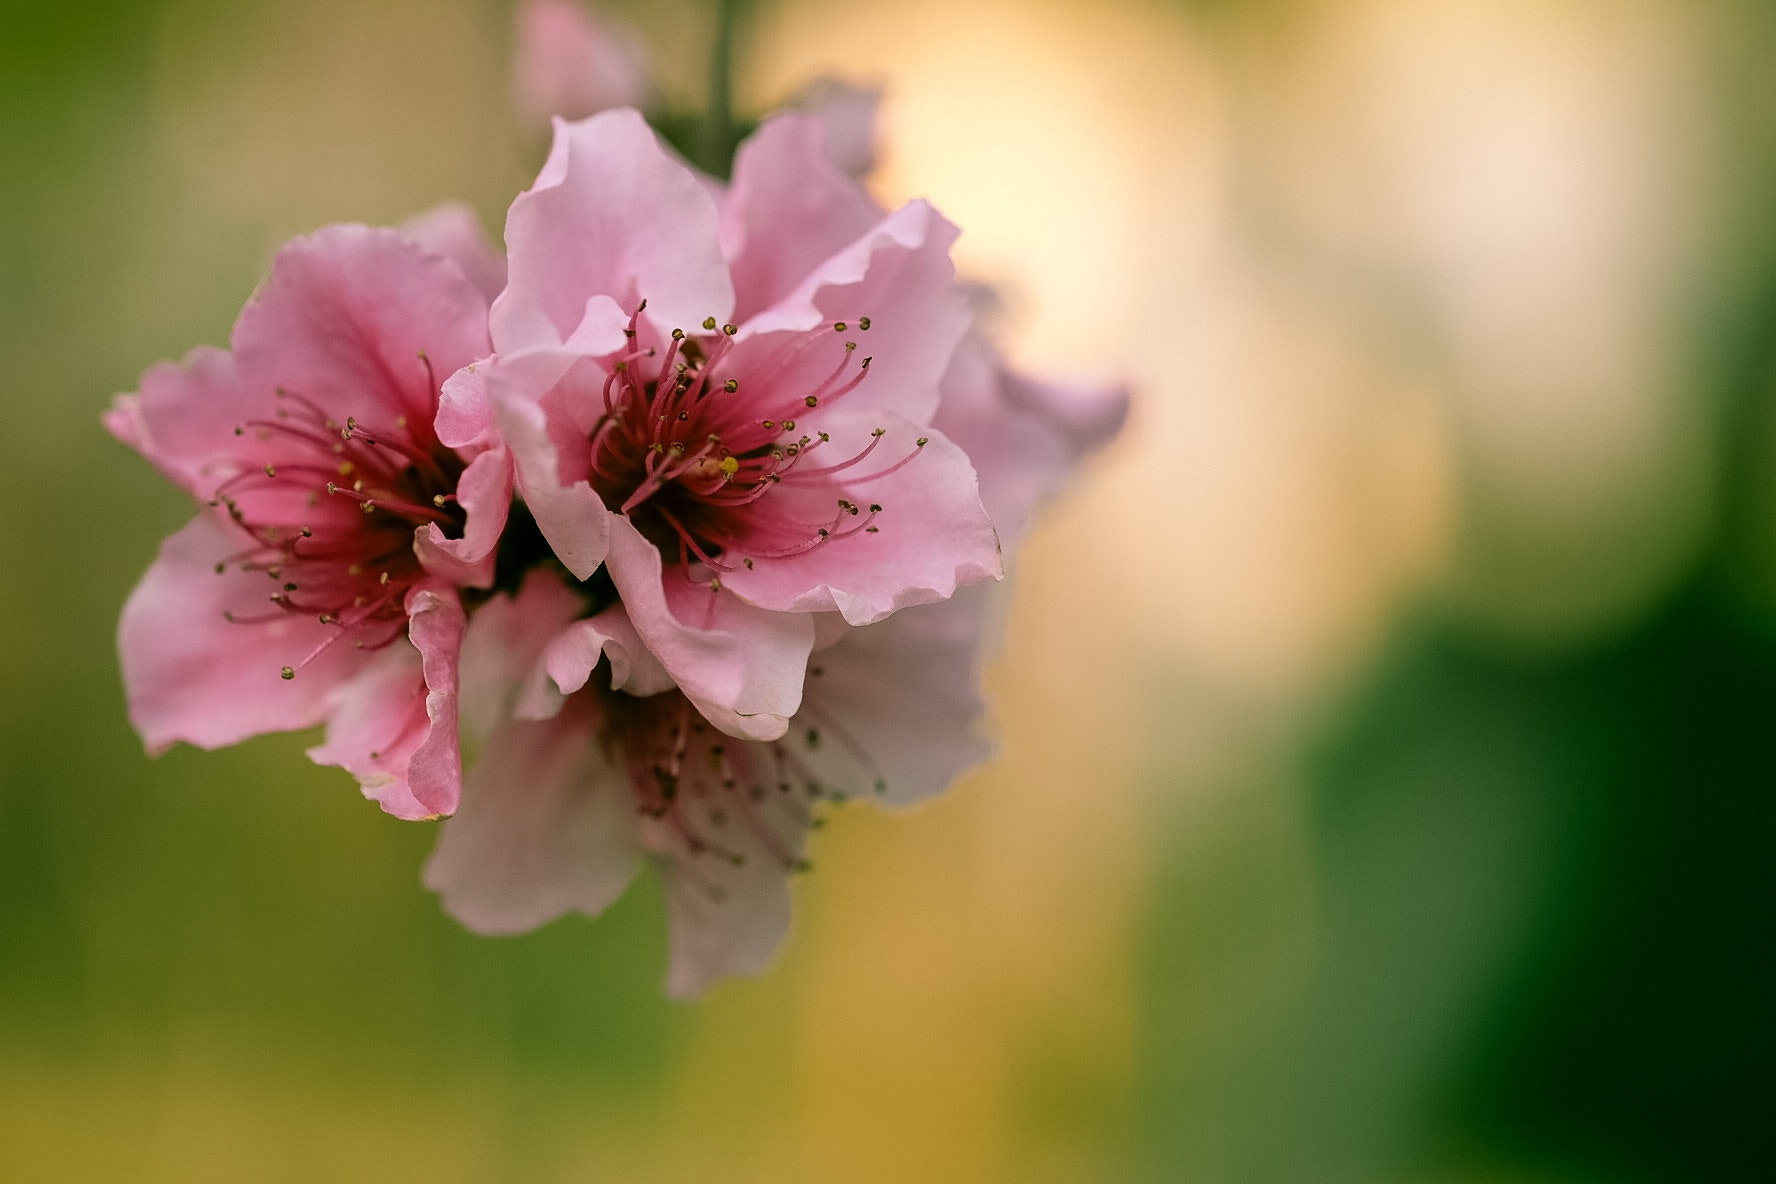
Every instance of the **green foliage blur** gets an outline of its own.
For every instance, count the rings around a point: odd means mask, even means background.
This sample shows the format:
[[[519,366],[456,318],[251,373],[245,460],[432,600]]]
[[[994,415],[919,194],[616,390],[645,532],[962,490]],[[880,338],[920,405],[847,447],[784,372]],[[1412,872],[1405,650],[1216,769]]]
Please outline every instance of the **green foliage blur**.
[[[572,918],[518,939],[475,939],[443,916],[417,879],[432,833],[380,817],[337,771],[311,767],[296,736],[146,759],[125,717],[112,639],[121,602],[190,504],[99,428],[99,413],[153,361],[225,338],[280,239],[337,218],[391,223],[441,198],[467,197],[493,225],[537,159],[497,109],[461,124],[458,162],[377,111],[339,114],[306,162],[266,182],[301,189],[287,201],[207,202],[202,143],[166,130],[198,113],[227,127],[227,64],[272,18],[197,0],[9,0],[0,7],[0,818],[0,1180],[696,1180],[681,1151],[790,1078],[803,956],[704,1005],[663,999],[663,909],[646,879],[596,924]],[[1683,567],[1628,617],[1579,636],[1504,637],[1434,595],[1399,615],[1375,658],[1267,764],[1187,824],[1155,805],[1139,858],[1152,867],[1129,935],[1135,1063],[1126,1080],[1039,1034],[1027,1046],[995,1179],[1642,1184],[1766,1179],[1776,988],[1776,265],[1776,22],[1756,5],[1720,2],[1729,27],[1703,107],[1732,151],[1721,210],[1729,260],[1690,301],[1682,378],[1710,429],[1709,514]],[[411,54],[393,66],[415,105],[470,92],[453,115],[496,107],[502,95],[507,5],[403,2],[374,19],[415,23]],[[804,1177],[751,1153],[720,1179],[868,1179],[868,1140],[830,1149]],[[714,1099],[683,1086],[688,1058],[708,1056],[714,1017],[745,1020]],[[487,40],[485,77],[431,73],[427,55],[449,37]],[[1189,6],[1217,37],[1286,3]],[[298,48],[270,102],[329,76]],[[1147,775],[1158,802],[1176,778],[1157,739]],[[786,1118],[764,1133],[791,1143],[810,1134]],[[1062,1146],[1052,1161],[1016,1149]]]

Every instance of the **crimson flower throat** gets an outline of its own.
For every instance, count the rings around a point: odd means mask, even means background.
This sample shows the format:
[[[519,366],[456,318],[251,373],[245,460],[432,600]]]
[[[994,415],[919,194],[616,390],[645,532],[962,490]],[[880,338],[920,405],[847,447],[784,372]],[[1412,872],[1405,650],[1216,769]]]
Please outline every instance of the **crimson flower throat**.
[[[243,422],[234,431],[273,445],[277,458],[222,482],[214,497],[254,542],[216,567],[262,572],[278,585],[268,598],[275,611],[263,617],[229,617],[243,623],[264,623],[283,613],[313,617],[336,630],[302,659],[280,672],[287,679],[335,642],[349,638],[357,649],[379,649],[405,635],[405,594],[425,574],[413,549],[415,528],[435,523],[449,535],[459,535],[465,518],[454,493],[464,466],[454,452],[438,443],[429,416],[397,415],[390,424],[366,423],[350,415],[341,422],[301,393],[280,389],[276,418]]]
[[[671,561],[725,572],[761,560],[788,558],[860,534],[874,533],[882,506],[844,496],[853,486],[891,474],[912,460],[927,441],[920,437],[912,451],[884,468],[861,476],[850,472],[874,453],[886,430],[877,427],[861,450],[840,459],[812,458],[832,441],[825,431],[799,431],[796,417],[834,406],[869,377],[871,356],[857,357],[858,341],[844,337],[852,330],[868,331],[869,317],[798,335],[793,343],[764,358],[739,358],[747,344],[735,342],[736,325],[720,325],[711,317],[696,335],[674,328],[663,349],[636,348],[612,363],[602,390],[602,413],[589,437],[590,484],[609,508],[630,516],[637,529]],[[835,355],[831,371],[811,386],[797,383],[791,373],[815,350]],[[626,335],[635,342],[644,300],[630,320]],[[808,505],[831,507],[821,521],[807,516]],[[793,499],[777,494],[781,487],[803,494]]]

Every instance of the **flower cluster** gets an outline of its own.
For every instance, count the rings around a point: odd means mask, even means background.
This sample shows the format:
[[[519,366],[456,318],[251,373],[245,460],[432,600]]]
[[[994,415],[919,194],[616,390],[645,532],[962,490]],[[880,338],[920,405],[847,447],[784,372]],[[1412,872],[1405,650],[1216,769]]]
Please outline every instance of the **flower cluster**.
[[[504,259],[484,245],[466,210],[447,206],[398,230],[334,225],[285,246],[234,328],[230,351],[204,349],[153,370],[107,414],[107,427],[202,503],[196,518],[168,541],[123,610],[119,642],[132,720],[153,752],[179,741],[207,747],[324,723],[314,760],[347,769],[389,814],[446,821],[424,877],[454,916],[479,933],[527,930],[569,910],[600,913],[650,858],[663,882],[672,931],[668,990],[680,996],[766,964],[789,925],[789,882],[823,806],[861,796],[898,805],[936,792],[985,755],[978,682],[987,600],[1033,505],[1121,424],[1124,396],[1037,383],[1009,372],[977,331],[948,254],[957,229],[923,201],[884,213],[840,164],[860,151],[816,112],[776,114],[739,148],[728,183],[689,168],[631,108],[556,124],[548,162],[508,213]]]

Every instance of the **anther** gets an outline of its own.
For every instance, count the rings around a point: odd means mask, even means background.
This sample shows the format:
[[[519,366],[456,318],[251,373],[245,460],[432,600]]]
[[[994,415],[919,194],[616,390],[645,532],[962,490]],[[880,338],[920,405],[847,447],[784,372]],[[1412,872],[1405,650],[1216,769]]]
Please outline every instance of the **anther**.
[[[843,332],[847,330],[847,326],[846,322],[840,321],[835,323],[833,327],[836,332]]]
[[[737,379],[731,378],[724,382],[723,389],[729,393],[733,393],[737,391],[739,387],[739,383]]]
[[[717,326],[717,320],[712,316],[708,316],[702,323],[702,327],[706,330],[714,331]]]
[[[869,330],[871,326],[871,318],[867,316],[859,317],[858,325],[859,329],[863,331]]]
[[[737,326],[731,323],[722,325],[722,332],[727,336],[732,337],[737,334]]]
[[[268,463],[264,467],[264,471],[267,477],[276,477],[276,471],[273,465]]]
[[[818,407],[818,398],[813,395],[808,395],[804,401],[806,406],[810,408]]]
[[[286,681],[295,679],[295,671],[293,667],[285,665],[281,668],[280,677]]]
[[[674,328],[671,333],[672,340],[677,341],[683,340],[686,336],[683,330],[678,328]]]

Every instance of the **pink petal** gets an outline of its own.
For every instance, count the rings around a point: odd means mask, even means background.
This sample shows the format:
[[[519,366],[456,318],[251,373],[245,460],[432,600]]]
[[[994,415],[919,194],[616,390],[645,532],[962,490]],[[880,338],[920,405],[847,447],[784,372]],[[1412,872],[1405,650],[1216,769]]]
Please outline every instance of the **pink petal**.
[[[479,607],[470,618],[462,642],[459,718],[463,736],[470,746],[483,744],[506,718],[516,713],[525,718],[546,718],[559,709],[559,697],[544,710],[525,711],[527,699],[542,679],[535,678],[545,648],[556,635],[584,612],[585,599],[569,589],[555,572],[539,567],[529,571],[516,595],[496,594]]]
[[[467,516],[461,537],[449,538],[436,523],[415,530],[415,550],[422,565],[433,575],[453,585],[482,588],[490,587],[494,579],[495,551],[508,516],[514,480],[511,457],[505,448],[494,448],[475,457],[460,476],[455,497]]]
[[[487,935],[524,932],[573,909],[594,917],[619,896],[635,874],[639,853],[634,799],[625,775],[607,762],[595,735],[595,718],[576,702],[551,721],[508,721],[495,734],[467,780],[459,813],[446,823],[424,873],[425,884],[442,895],[444,909],[470,930]]]
[[[823,126],[813,116],[785,112],[769,119],[738,149],[732,183],[721,209],[722,246],[730,259],[736,297],[735,318],[743,320],[792,294],[820,264],[867,233],[882,220],[882,213],[856,183],[832,166],[824,152]]]
[[[594,13],[570,0],[525,0],[517,15],[513,76],[516,107],[526,125],[546,130],[552,116],[579,119],[613,107],[643,107],[652,89],[646,44],[636,30],[607,9]]]
[[[163,542],[158,557],[125,603],[118,639],[131,720],[151,753],[158,753],[177,740],[213,749],[262,733],[306,728],[322,721],[339,686],[367,666],[366,656],[348,646],[330,646],[289,681],[279,675],[284,666],[294,667],[337,632],[314,618],[283,612],[268,602],[277,584],[262,573],[244,572],[232,565],[219,575],[216,566],[254,543],[220,511],[205,511]],[[240,621],[226,621],[224,612],[233,612]]]
[[[264,439],[253,433],[236,434],[235,429],[246,420],[274,418],[277,400],[271,388],[243,384],[231,354],[209,346],[192,350],[180,364],[165,362],[153,366],[143,375],[138,393],[118,395],[103,420],[113,436],[137,451],[177,485],[201,500],[209,500],[223,481],[241,471],[256,468],[280,457],[281,441]]]
[[[978,586],[962,589],[946,602],[907,609],[876,625],[849,630],[839,643],[813,656],[803,707],[791,724],[791,737],[804,741],[797,751],[825,788],[849,796],[867,795],[891,805],[904,805],[945,790],[959,774],[988,758],[992,747],[979,732],[984,706],[980,691],[980,665],[985,618],[994,589]]]
[[[719,835],[724,848],[740,858],[739,864],[719,855],[690,851],[683,836],[669,821],[642,818],[643,842],[656,856],[668,915],[670,946],[666,991],[675,998],[697,997],[721,978],[756,974],[768,967],[787,934],[791,920],[790,870],[778,853],[786,851],[799,858],[807,830],[805,818],[780,809],[763,812],[762,821],[772,836],[769,840],[734,819],[718,826],[714,815],[723,808],[719,797],[693,796],[683,804],[691,826],[701,833]]]
[[[1084,456],[1111,438],[1120,429],[1128,409],[1127,388],[1074,388],[1027,379],[1005,369],[995,352],[980,337],[971,334],[958,348],[943,381],[944,401],[933,423],[967,452],[979,477],[981,498],[1004,546],[1011,547],[1021,538],[1033,508],[1057,492]]]
[[[669,155],[636,111],[619,108],[573,124],[557,120],[553,150],[534,186],[514,200],[506,222],[510,282],[491,312],[492,338],[501,353],[560,343],[581,322],[589,297],[606,295],[631,312],[645,296],[653,323],[668,328],[700,324],[707,316],[727,320],[733,305],[733,292],[719,244],[715,201],[690,170]]]
[[[490,304],[506,285],[506,264],[504,256],[491,242],[478,216],[470,206],[461,201],[448,201],[405,220],[398,228],[403,235],[432,253],[452,259]]]
[[[342,688],[333,706],[325,743],[307,751],[316,763],[346,768],[360,781],[366,797],[378,802],[386,812],[405,819],[433,819],[454,813],[461,789],[461,764],[458,737],[458,667],[466,617],[454,593],[420,587],[409,592],[406,607],[412,648],[396,643],[371,669]]]
[[[607,566],[630,619],[640,637],[685,694],[714,726],[733,736],[766,740],[781,736],[799,704],[804,670],[813,642],[813,625],[807,614],[770,612],[755,608],[726,593],[687,583],[678,569],[666,576],[658,550],[638,533],[626,517],[611,515]]]
[[[971,321],[966,299],[955,281],[948,250],[959,232],[925,202],[915,201],[883,219],[865,234],[824,261],[793,292],[742,324],[738,338],[746,348],[737,355],[756,365],[767,365],[808,330],[821,329],[857,343],[857,355],[873,358],[868,378],[843,399],[846,407],[893,411],[918,424],[927,423],[939,402],[939,384],[951,355]],[[812,350],[784,374],[771,380],[772,386],[792,391],[814,390],[832,369],[831,358]],[[751,375],[736,362],[743,390]],[[860,329],[866,316],[871,328]]]
[[[594,617],[573,622],[549,643],[544,659],[545,668],[563,695],[572,694],[586,684],[601,656],[610,662],[610,688],[640,697],[662,693],[676,686],[667,670],[647,648],[621,605],[615,605]]]
[[[291,242],[279,251],[265,285],[243,311],[232,335],[236,361],[247,388],[257,396],[281,386],[344,418],[351,414],[374,428],[403,416],[429,430],[436,414],[438,385],[455,370],[489,353],[485,299],[451,260],[429,253],[392,230],[337,224]]]
[[[604,561],[609,544],[609,513],[588,481],[587,418],[603,379],[590,362],[558,349],[530,351],[491,359],[477,374],[515,464],[517,487],[545,537],[562,563],[579,579],[589,578]]]
[[[855,456],[868,442],[874,426],[887,429],[871,458],[839,475],[838,490],[857,506],[881,505],[876,532],[837,537],[800,555],[783,558],[749,557],[747,539],[729,553],[729,559],[755,558],[751,569],[742,567],[722,576],[725,585],[747,601],[762,608],[788,612],[839,611],[850,625],[869,624],[901,608],[946,599],[960,586],[1001,577],[997,539],[979,498],[974,471],[963,451],[931,428],[919,429],[896,416],[846,412],[830,416],[831,440],[810,456],[810,464],[832,463],[812,458]],[[837,512],[833,486],[811,483],[803,488],[786,479],[766,500],[778,503],[771,510],[808,523],[826,522],[835,534],[861,523],[861,517]],[[917,451],[910,463],[887,473],[898,459]]]

